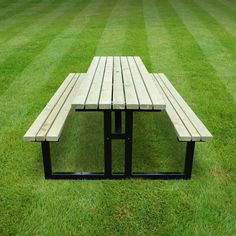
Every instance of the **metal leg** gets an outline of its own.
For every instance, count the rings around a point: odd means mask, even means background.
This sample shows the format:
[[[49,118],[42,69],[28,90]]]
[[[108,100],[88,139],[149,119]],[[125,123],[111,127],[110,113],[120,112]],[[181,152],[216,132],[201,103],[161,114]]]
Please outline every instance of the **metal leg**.
[[[110,178],[112,173],[112,152],[111,147],[112,149],[111,136],[111,111],[104,111],[104,172],[106,178]]]
[[[125,127],[125,174],[128,178],[129,177],[132,175],[132,140],[133,122],[133,112],[131,111],[126,111],[126,115],[125,120],[126,118]]]
[[[188,179],[190,179],[191,178],[192,168],[194,153],[195,142],[191,141],[192,142],[187,142],[186,153],[185,162],[184,173],[185,177],[183,178]]]
[[[122,129],[122,122],[121,124],[122,119],[122,115],[121,111],[115,111],[115,132],[116,134],[120,134]]]
[[[132,177],[136,178],[159,179],[190,179],[191,177],[192,168],[194,152],[195,142],[187,142],[184,172],[132,172],[132,143],[133,121],[133,111],[129,110],[125,110],[125,133],[121,133],[121,112],[115,113],[115,128],[116,132],[114,135],[112,132],[111,111],[107,110],[109,111],[104,111],[104,172],[52,172],[51,158],[50,151],[50,146],[48,141],[41,142],[43,158],[44,169],[45,179],[108,179],[119,179]],[[116,172],[112,174],[112,139],[125,139],[125,168],[124,173]]]
[[[42,151],[43,159],[44,169],[45,179],[47,179],[51,178],[52,174],[51,159],[50,151],[50,147],[49,142],[45,141],[43,142],[41,142]]]

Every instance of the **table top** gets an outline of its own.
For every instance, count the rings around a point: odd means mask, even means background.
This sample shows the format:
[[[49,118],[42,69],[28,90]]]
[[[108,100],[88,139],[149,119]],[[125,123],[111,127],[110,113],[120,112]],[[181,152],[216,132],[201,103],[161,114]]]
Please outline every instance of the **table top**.
[[[123,110],[127,109],[138,110],[161,110],[165,109],[166,105],[162,97],[160,92],[156,86],[140,57],[124,56],[107,56],[109,57],[101,56],[102,57],[95,56],[93,59],[86,74],[85,74],[78,91],[72,103],[72,108],[82,110],[101,110],[105,109],[116,110]]]

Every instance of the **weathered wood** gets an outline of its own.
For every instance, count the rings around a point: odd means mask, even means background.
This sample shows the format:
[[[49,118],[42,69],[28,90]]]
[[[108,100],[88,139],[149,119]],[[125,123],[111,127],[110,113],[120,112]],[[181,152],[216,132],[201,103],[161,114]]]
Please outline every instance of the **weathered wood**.
[[[153,80],[156,86],[162,95],[164,100],[166,104],[166,112],[170,119],[174,127],[179,141],[191,141],[191,136],[189,132],[186,128],[182,121],[173,107],[163,91],[159,83],[158,82],[158,78],[156,78],[152,73],[151,75]]]
[[[121,57],[121,61],[123,76],[124,87],[126,100],[126,108],[129,109],[139,109],[139,104],[135,89],[132,77],[126,57]]]
[[[77,80],[77,76],[74,76],[70,83],[69,83],[67,87],[64,91],[60,98],[59,97],[58,101],[52,110],[50,114],[45,121],[39,131],[36,136],[36,141],[45,141],[46,139],[46,135],[52,125],[58,114],[61,108],[65,102],[72,89],[73,88],[75,83]]]
[[[129,65],[136,91],[140,106],[140,109],[153,109],[153,104],[151,100],[147,91],[141,75],[133,57],[127,57]]]
[[[70,73],[53,96],[45,107],[28,130],[24,136],[24,140],[33,141],[35,141],[36,136],[38,132],[43,125],[45,121],[50,114],[55,105],[57,104],[58,100],[64,92],[68,85],[71,81],[75,75],[75,73]]]
[[[84,109],[85,106],[85,102],[87,98],[91,85],[92,82],[100,60],[100,57],[94,57],[86,74],[86,76],[84,80],[83,80],[79,90],[76,94],[76,95],[72,102],[72,108],[75,109]]]
[[[167,98],[171,104],[172,106],[175,110],[182,121],[184,125],[185,125],[189,132],[191,136],[193,141],[200,141],[200,135],[197,131],[195,127],[194,127],[189,119],[183,111],[181,107],[177,102],[168,89],[163,82],[159,77],[155,77],[157,78],[157,81],[162,89],[162,90]]]
[[[144,83],[150,98],[153,104],[153,109],[157,110],[160,109],[165,109],[166,104],[165,103],[160,93],[156,90],[155,85],[150,75],[145,66],[141,60],[140,57],[134,57],[134,59],[136,63],[143,80],[143,84]]]
[[[104,76],[104,71],[106,64],[106,57],[101,57],[95,74],[93,80],[91,84],[91,87],[88,94],[85,104],[85,109],[97,109],[99,101],[101,89]]]
[[[125,103],[124,90],[123,86],[122,71],[121,67],[120,58],[118,57],[114,57],[114,73],[113,90],[113,109],[125,109]]]
[[[71,109],[71,103],[76,93],[78,92],[82,82],[85,77],[86,74],[77,74],[77,80],[69,95],[64,104],[60,110],[57,116],[48,132],[46,136],[46,140],[49,141],[58,141],[60,137],[66,120],[69,113]]]
[[[200,135],[200,139],[203,141],[207,141],[212,139],[212,135],[209,131],[197,116],[188,105],[185,101],[180,95],[170,82],[163,73],[161,73],[156,75],[159,76],[159,77],[163,82],[177,102],[181,107],[183,111],[196,129]]]
[[[113,57],[107,57],[107,61],[105,69],[103,82],[100,97],[99,104],[99,108],[102,109],[111,109],[112,105],[112,95],[113,77]]]

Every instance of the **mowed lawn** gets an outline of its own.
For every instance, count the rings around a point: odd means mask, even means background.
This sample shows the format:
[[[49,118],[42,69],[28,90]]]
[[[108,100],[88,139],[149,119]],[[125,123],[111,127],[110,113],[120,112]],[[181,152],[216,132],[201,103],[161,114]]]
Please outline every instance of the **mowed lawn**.
[[[236,2],[232,0],[179,0],[93,0],[69,1],[57,0],[1,0],[0,5],[0,161],[1,176],[0,183],[0,235],[236,235],[236,65]],[[150,72],[164,72],[184,98],[214,135],[212,142],[196,144],[192,179],[188,181],[181,180],[161,181],[135,179],[131,180],[75,181],[44,181],[40,143],[23,142],[23,135],[65,78],[69,72],[86,72],[94,55],[139,55]],[[134,133],[133,160],[134,170],[147,171],[177,171],[183,168],[185,144],[177,142],[175,132],[166,114],[162,112],[157,114],[134,114]],[[71,112],[62,135],[60,142],[52,145],[54,170],[77,171],[101,171],[103,167],[103,116],[99,113],[82,114]],[[113,141],[113,170],[123,171],[123,160],[124,150],[122,141]]]

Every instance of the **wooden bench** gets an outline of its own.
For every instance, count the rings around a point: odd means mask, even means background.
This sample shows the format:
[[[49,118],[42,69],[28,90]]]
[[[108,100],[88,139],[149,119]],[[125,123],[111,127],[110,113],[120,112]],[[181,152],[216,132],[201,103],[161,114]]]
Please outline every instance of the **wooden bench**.
[[[153,73],[152,76],[153,80],[160,91],[165,101],[166,105],[166,111],[174,127],[179,141],[195,142],[196,141],[208,141],[212,139],[212,135],[197,116],[188,105],[173,86],[171,83],[163,73]]]
[[[195,142],[208,141],[212,139],[212,135],[201,121],[184,100],[173,86],[171,83],[163,73],[152,73],[152,78],[163,97],[165,101],[166,105],[166,112],[175,129],[177,137],[180,142],[187,142],[186,155],[185,159],[184,174],[184,179],[191,179],[192,165],[194,153]]]
[[[36,142],[57,141],[59,140],[61,133],[67,117],[71,109],[71,101],[75,96],[78,90],[84,76],[84,74],[74,73],[70,73],[67,77],[42,111],[29,129],[24,136],[24,140]]]

